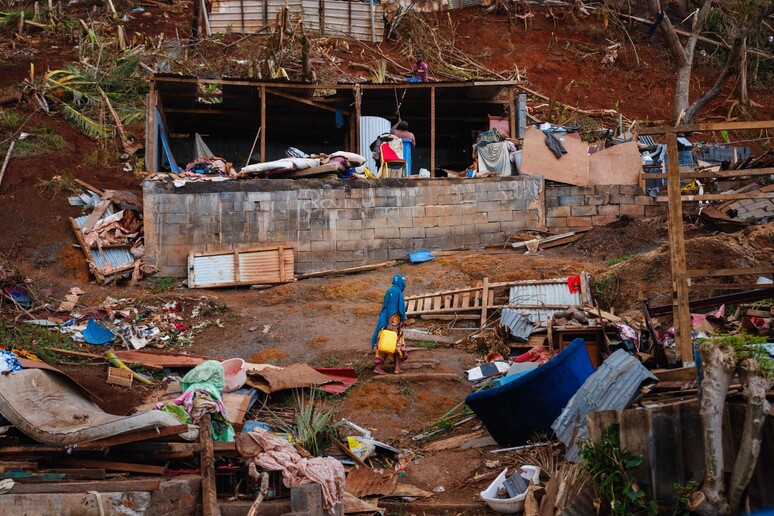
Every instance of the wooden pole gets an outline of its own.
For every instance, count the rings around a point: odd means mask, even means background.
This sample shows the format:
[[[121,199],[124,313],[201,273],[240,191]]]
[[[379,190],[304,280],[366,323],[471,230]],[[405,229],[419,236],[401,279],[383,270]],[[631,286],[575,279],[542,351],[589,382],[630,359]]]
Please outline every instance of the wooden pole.
[[[359,152],[360,148],[361,134],[361,126],[360,121],[361,117],[361,113],[362,91],[359,84],[356,84],[354,89],[355,101],[355,149],[359,149],[354,152]]]
[[[435,102],[436,98],[435,91],[435,86],[432,86],[430,90],[430,108],[431,112],[430,117],[431,121],[430,140],[431,138],[430,145],[431,149],[430,168],[431,176],[436,177],[436,107]]]
[[[516,115],[515,94],[514,89],[510,87],[509,92],[509,122],[510,138],[516,138]]]
[[[685,363],[693,361],[693,349],[691,335],[691,321],[689,305],[689,298],[683,222],[682,213],[682,205],[677,142],[677,137],[675,133],[669,133],[667,137],[668,167],[668,226],[673,288],[672,292],[674,312],[675,343],[678,357]]]
[[[149,172],[157,172],[156,165],[156,155],[157,129],[155,121],[156,101],[156,92],[155,81],[151,79],[150,83],[150,87],[148,95],[148,119],[147,144],[146,154],[148,158],[146,161],[146,165]]]
[[[266,162],[266,116],[266,89],[265,85],[260,87],[261,109],[261,126],[260,136],[261,140],[260,149],[260,157],[261,163]]]
[[[216,516],[220,514],[217,498],[215,474],[214,451],[212,436],[211,417],[209,413],[205,413],[199,421],[199,439],[201,448],[200,457],[200,464],[202,483],[201,487],[202,493],[202,512],[203,516]]]

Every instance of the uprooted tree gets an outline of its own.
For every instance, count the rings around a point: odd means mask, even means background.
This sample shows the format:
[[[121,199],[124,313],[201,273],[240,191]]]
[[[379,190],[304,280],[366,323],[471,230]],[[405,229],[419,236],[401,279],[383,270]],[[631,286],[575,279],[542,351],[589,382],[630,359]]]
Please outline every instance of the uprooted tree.
[[[702,396],[700,407],[705,445],[705,476],[701,488],[689,497],[689,510],[701,515],[726,515],[738,512],[744,492],[752,476],[760,453],[763,428],[770,407],[765,394],[774,384],[774,362],[756,346],[758,339],[740,334],[704,340],[699,347],[704,371],[704,378],[701,386]],[[729,386],[738,369],[739,375],[747,405],[741,441],[730,480],[726,486],[724,480],[724,461],[722,432],[724,408]]]
[[[691,30],[685,43],[681,42],[678,30],[665,12],[661,0],[646,0],[652,15],[656,16],[656,25],[663,36],[669,52],[677,67],[677,73],[673,111],[674,122],[692,123],[700,111],[721,92],[730,77],[737,76],[738,80],[737,90],[739,98],[738,104],[743,107],[750,102],[747,93],[748,41],[752,33],[759,33],[762,19],[770,14],[774,5],[770,0],[725,0],[719,3],[712,0],[700,0],[698,8],[687,17],[691,19]],[[695,55],[696,46],[707,21],[710,17],[724,28],[724,35],[733,40],[728,51],[723,68],[712,87],[690,104],[690,87]]]

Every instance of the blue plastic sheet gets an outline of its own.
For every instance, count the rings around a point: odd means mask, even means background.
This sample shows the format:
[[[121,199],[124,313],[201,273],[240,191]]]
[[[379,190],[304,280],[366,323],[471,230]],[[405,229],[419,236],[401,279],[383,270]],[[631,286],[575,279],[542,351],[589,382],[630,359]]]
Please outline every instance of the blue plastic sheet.
[[[115,339],[115,335],[103,324],[92,318],[88,321],[86,329],[83,332],[84,340],[88,343],[94,345],[104,345],[110,343]]]

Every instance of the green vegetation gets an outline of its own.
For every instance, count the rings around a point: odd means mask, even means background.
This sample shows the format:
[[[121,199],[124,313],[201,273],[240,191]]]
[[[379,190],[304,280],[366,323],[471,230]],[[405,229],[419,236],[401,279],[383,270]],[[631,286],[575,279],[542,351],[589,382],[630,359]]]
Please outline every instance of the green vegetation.
[[[689,516],[693,513],[688,509],[688,497],[700,487],[699,483],[695,481],[692,481],[684,485],[674,482],[673,487],[675,491],[673,516]]]
[[[407,395],[407,396],[412,394],[412,390],[410,385],[409,384],[404,382],[400,384],[399,388],[399,392],[403,395]]]
[[[588,473],[597,497],[610,509],[610,513],[616,516],[645,515],[655,515],[659,512],[655,501],[646,501],[646,495],[632,479],[629,473],[630,470],[642,464],[643,458],[630,452],[621,450],[618,425],[612,425],[604,431],[601,441],[596,443],[588,442],[580,452],[582,470]]]
[[[114,149],[107,145],[99,145],[90,153],[84,156],[83,163],[86,165],[94,167],[107,167],[117,160],[117,153]]]
[[[178,282],[177,278],[166,278],[156,277],[151,288],[151,292],[154,294],[161,294],[169,291],[175,288],[175,287]]]
[[[338,365],[339,363],[339,359],[334,356],[329,356],[325,363],[327,368],[328,367],[334,367]]]
[[[417,341],[416,346],[419,347],[429,350],[435,349],[438,345],[434,342],[422,340],[418,342]]]
[[[4,322],[0,324],[0,346],[9,349],[19,349],[24,350],[35,355],[45,362],[55,362],[78,363],[80,359],[56,353],[46,348],[58,348],[74,350],[80,350],[76,343],[67,335],[38,326],[24,323],[10,325]]]
[[[49,179],[38,178],[36,185],[42,195],[48,195],[53,199],[58,193],[70,194],[74,194],[82,192],[82,188],[75,182],[73,177],[67,172],[63,172],[63,173],[56,175]]]
[[[632,258],[634,256],[630,255],[622,255],[624,256],[608,258],[606,261],[607,265],[610,266],[626,261]]]
[[[740,364],[744,361],[749,359],[753,359],[757,361],[763,374],[770,377],[774,377],[774,359],[771,359],[768,352],[759,345],[768,342],[767,337],[751,335],[746,333],[738,333],[740,334],[714,336],[710,338],[700,339],[701,347],[707,346],[728,347],[733,349]]]
[[[332,422],[333,414],[331,409],[321,409],[316,390],[310,390],[308,396],[303,390],[299,390],[294,393],[295,403],[295,424],[287,424],[275,415],[279,427],[288,434],[292,435],[301,446],[314,456],[319,456],[326,447],[336,438],[335,431],[341,422]]]

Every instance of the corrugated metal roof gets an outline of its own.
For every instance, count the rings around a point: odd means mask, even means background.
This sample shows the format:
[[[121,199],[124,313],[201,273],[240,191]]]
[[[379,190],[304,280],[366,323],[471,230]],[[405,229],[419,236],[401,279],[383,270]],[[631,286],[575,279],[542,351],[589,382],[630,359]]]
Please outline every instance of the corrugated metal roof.
[[[549,318],[555,312],[571,306],[576,306],[591,302],[590,296],[587,291],[585,299],[582,292],[576,293],[571,293],[568,286],[568,277],[552,279],[525,281],[511,287],[509,297],[509,306],[534,322],[541,322]],[[524,304],[530,308],[523,308]]]
[[[514,309],[505,308],[502,310],[500,323],[508,328],[512,337],[522,342],[527,342],[533,330],[534,323]]]
[[[189,258],[189,287],[196,288],[214,286],[235,283],[235,263],[233,254],[224,254],[222,255],[196,256]]]
[[[254,32],[274,22],[278,13],[282,7],[287,6],[292,16],[300,14],[306,30],[320,31],[320,8],[324,9],[324,20],[325,32],[331,34],[347,35],[359,40],[371,41],[371,4],[346,0],[330,0],[321,5],[317,0],[217,0],[213,2],[209,17],[210,25],[213,32],[240,32],[249,33]],[[376,41],[384,41],[383,7],[379,6],[374,8],[374,37]]]
[[[99,269],[108,266],[115,267],[113,268],[124,266],[132,263],[136,260],[131,254],[129,249],[125,248],[105,248],[101,250],[97,248],[90,249],[93,262]],[[74,219],[77,226],[82,228],[89,216],[88,214]],[[113,214],[112,208],[108,208],[105,213],[105,217]]]
[[[623,350],[618,350],[605,360],[597,371],[588,378],[572,398],[552,425],[552,429],[567,448],[566,459],[572,462],[577,462],[579,458],[579,444],[589,437],[586,425],[586,417],[588,413],[604,410],[621,410],[627,407],[638,392],[643,381],[658,379],[644,367],[635,356]]]

